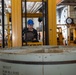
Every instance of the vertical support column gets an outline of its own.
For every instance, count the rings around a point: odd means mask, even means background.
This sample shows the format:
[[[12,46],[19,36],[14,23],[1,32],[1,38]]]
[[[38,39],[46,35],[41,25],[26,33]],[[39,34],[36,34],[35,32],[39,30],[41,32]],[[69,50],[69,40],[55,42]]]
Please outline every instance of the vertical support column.
[[[57,36],[56,31],[56,0],[48,0],[48,26],[49,32],[48,30],[49,34],[49,45],[57,45],[57,38],[56,34]]]
[[[18,47],[22,46],[22,32],[21,19],[21,0],[12,0],[12,47]]]
[[[9,22],[10,14],[9,13],[5,14],[7,15],[7,36],[8,42],[7,40],[8,46],[9,49],[11,46],[11,41],[10,30],[10,26]]]
[[[5,46],[5,44],[4,37],[5,37],[4,34],[4,0],[2,0],[2,48],[6,47]]]
[[[74,40],[76,40],[76,29],[74,29]]]

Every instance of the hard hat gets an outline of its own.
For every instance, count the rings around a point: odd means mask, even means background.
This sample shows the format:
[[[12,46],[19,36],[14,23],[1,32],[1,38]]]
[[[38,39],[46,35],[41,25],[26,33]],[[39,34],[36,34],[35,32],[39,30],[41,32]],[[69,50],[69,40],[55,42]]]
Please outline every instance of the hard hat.
[[[29,19],[27,23],[29,25],[33,25],[34,23],[32,19]]]

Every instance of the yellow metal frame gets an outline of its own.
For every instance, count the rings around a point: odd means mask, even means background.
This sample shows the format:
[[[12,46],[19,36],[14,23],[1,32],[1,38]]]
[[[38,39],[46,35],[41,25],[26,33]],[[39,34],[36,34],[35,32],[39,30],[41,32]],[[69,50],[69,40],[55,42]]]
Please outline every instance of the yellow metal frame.
[[[11,39],[10,30],[10,26],[9,22],[10,24],[9,19],[11,15],[9,13],[5,15],[7,15],[7,38],[8,48],[12,47],[11,46],[11,42],[12,40]]]
[[[33,18],[42,17],[42,13],[27,13],[26,16],[29,18]],[[23,17],[25,17],[25,13],[24,15],[23,13]]]
[[[18,47],[22,46],[22,31],[21,20],[22,22],[21,17],[21,3],[23,2],[20,2],[24,0],[12,0],[12,47]],[[49,45],[57,45],[57,41],[56,32],[56,0],[48,0],[48,23],[49,27],[48,25],[49,30],[48,28],[49,38]],[[42,0],[28,0],[26,1],[35,2],[41,2]],[[44,0],[45,1],[47,0]]]
[[[22,25],[21,22],[22,24],[21,14],[22,4],[22,0],[11,0],[12,2],[12,47],[21,47],[22,45]]]
[[[42,0],[26,0],[28,2],[42,2]],[[24,1],[25,1],[25,0],[21,0]]]
[[[61,27],[57,27],[58,30],[57,35],[58,35],[57,40],[57,45],[63,45],[63,42],[64,38],[62,34],[62,28]]]
[[[2,46],[2,42],[1,44],[2,40],[0,43],[0,48]]]
[[[49,26],[48,27],[49,31],[48,29],[49,35],[49,45],[57,45],[57,41],[56,30],[56,0],[48,0],[48,24]]]
[[[36,18],[44,16],[42,14],[42,13],[27,13],[26,16],[29,18]],[[25,15],[23,12],[22,17],[25,17]],[[11,17],[11,13],[6,13],[9,14]]]
[[[43,45],[43,42],[27,42],[27,46],[38,46]],[[23,43],[24,46],[26,46],[26,43]]]

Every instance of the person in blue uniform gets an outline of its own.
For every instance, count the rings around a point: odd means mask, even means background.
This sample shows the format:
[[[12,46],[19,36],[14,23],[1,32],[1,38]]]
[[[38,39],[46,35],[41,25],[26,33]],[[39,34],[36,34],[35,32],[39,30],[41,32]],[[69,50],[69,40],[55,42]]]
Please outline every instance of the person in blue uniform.
[[[28,25],[26,29],[25,27],[22,32],[23,42],[38,42],[38,37],[37,30],[33,28],[34,23],[32,19],[29,19],[27,22]]]

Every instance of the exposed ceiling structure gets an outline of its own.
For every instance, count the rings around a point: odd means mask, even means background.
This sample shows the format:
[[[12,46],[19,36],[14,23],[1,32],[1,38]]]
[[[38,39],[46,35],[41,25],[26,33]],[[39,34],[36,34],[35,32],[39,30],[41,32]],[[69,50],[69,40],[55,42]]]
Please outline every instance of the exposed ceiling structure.
[[[38,11],[42,6],[42,2],[27,2],[27,6],[26,10],[27,8],[27,13],[34,13]],[[72,5],[76,6],[76,0],[57,0],[57,5]],[[11,12],[11,0],[4,0],[5,4],[4,3],[5,11],[6,12],[12,13]],[[25,4],[23,0],[22,4],[23,12],[25,12]],[[3,0],[0,0],[0,14],[2,11],[2,2],[1,1]]]
[[[28,13],[34,13],[38,11],[42,6],[42,2],[27,2],[26,6],[27,12]],[[23,4],[23,12],[25,12],[25,2],[23,2],[22,6]]]
[[[63,5],[71,5],[76,6],[76,0],[60,0],[60,3],[58,4]]]
[[[4,11],[7,12],[11,12],[11,0],[4,0]],[[0,15],[2,12],[2,0],[0,0]]]
[[[42,2],[28,2],[26,3],[27,5],[26,4],[27,13],[34,13],[38,11],[38,8],[39,10],[42,6]],[[11,0],[4,0],[5,13],[6,12],[12,13],[11,12]],[[23,0],[22,5],[23,12],[25,12],[25,3]],[[0,0],[0,14],[2,11],[2,2],[1,1],[3,0]]]

